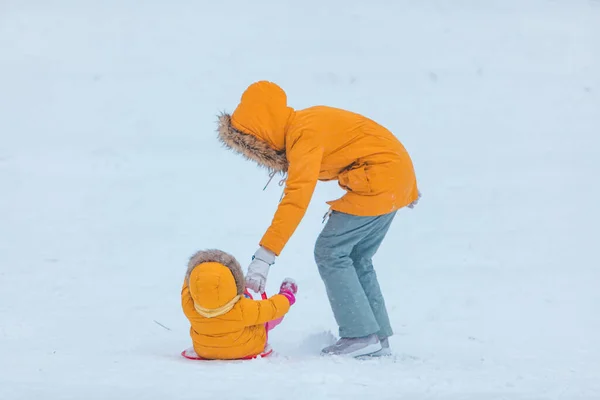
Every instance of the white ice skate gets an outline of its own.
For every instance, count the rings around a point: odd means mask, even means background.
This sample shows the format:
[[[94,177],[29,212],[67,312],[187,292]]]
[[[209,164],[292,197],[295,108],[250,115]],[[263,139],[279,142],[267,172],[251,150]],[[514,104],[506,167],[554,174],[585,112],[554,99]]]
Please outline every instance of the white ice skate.
[[[323,349],[321,353],[323,355],[333,355],[351,357],[358,357],[365,356],[376,353],[382,350],[382,346],[376,334],[375,334],[364,337],[354,338],[341,338],[334,344]]]

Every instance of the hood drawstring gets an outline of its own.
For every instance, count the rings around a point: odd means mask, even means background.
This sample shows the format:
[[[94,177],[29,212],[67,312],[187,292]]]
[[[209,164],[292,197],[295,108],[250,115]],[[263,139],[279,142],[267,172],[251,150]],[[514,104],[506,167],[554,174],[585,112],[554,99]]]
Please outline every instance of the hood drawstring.
[[[263,191],[266,190],[267,187],[270,183],[273,178],[277,172],[278,171],[273,171],[269,173],[269,179],[265,186],[264,185]],[[283,178],[278,182],[278,186],[282,187],[285,183],[287,179],[287,172],[286,172],[284,173],[283,174]],[[279,201],[280,201],[283,199],[284,193],[283,191],[282,194]]]
[[[325,222],[329,217],[332,213],[334,211],[330,208],[325,214],[323,217],[323,219],[322,223],[326,223]]]
[[[265,186],[264,185],[263,191],[266,190],[267,187],[270,183],[277,171],[273,171],[269,173],[269,179]]]
[[[264,185],[263,192],[267,188],[270,183],[277,172],[278,171],[271,171],[269,174],[269,179],[265,186]],[[280,187],[284,185],[287,179],[287,172],[283,174],[283,178],[277,183]],[[332,213],[334,211],[330,208],[326,213],[323,218],[323,219],[322,223],[326,223],[325,222],[329,217]],[[281,196],[279,202],[280,200],[280,203],[283,198],[285,190],[284,189]]]

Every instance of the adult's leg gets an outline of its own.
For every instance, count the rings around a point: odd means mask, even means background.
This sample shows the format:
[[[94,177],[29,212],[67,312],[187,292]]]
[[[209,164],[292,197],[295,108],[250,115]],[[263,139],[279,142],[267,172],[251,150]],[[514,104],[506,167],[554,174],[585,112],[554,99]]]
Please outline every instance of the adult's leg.
[[[385,303],[373,264],[372,259],[376,253],[385,237],[397,212],[392,213],[380,216],[375,221],[374,226],[370,233],[363,239],[355,245],[350,255],[360,283],[368,299],[372,311],[380,329],[377,333],[380,339],[387,338],[393,334]]]
[[[330,216],[326,225],[316,241],[314,255],[322,279],[324,283],[333,314],[339,327],[339,335],[343,338],[356,338],[368,336],[377,333],[381,330],[364,289],[360,281],[352,259],[350,256],[355,246],[366,238],[379,224],[376,217],[360,217],[334,211]]]

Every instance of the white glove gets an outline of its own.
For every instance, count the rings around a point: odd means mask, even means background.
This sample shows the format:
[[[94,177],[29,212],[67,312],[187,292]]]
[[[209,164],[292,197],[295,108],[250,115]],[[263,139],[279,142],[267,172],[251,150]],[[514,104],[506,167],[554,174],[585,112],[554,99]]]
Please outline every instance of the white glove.
[[[254,254],[252,262],[250,263],[246,277],[246,287],[258,293],[263,293],[265,290],[268,272],[271,265],[274,264],[276,256],[272,252],[261,246]]]

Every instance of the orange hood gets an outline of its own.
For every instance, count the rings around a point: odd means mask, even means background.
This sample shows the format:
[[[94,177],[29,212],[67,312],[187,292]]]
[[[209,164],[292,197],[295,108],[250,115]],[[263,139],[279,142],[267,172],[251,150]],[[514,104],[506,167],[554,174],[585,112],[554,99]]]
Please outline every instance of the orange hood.
[[[281,151],[285,149],[285,132],[290,117],[294,111],[292,108],[287,106],[287,96],[283,89],[274,83],[265,81],[260,81],[249,86],[242,95],[240,103],[232,115],[232,123],[233,127],[245,133],[253,135],[269,144],[274,150]]]
[[[239,264],[233,257],[223,252],[216,250],[198,252],[191,258],[186,276],[188,283],[190,294],[194,302],[195,306],[205,310],[218,310],[234,300],[237,296],[242,295],[244,288],[244,282],[243,273]]]
[[[238,105],[232,115],[222,114],[219,119],[219,139],[226,145],[246,157],[271,170],[281,172],[287,171],[288,163],[285,152],[286,144],[286,133],[291,120],[295,113],[294,109],[287,105],[287,96],[283,89],[274,83],[266,81],[259,81],[249,86],[244,92]]]

